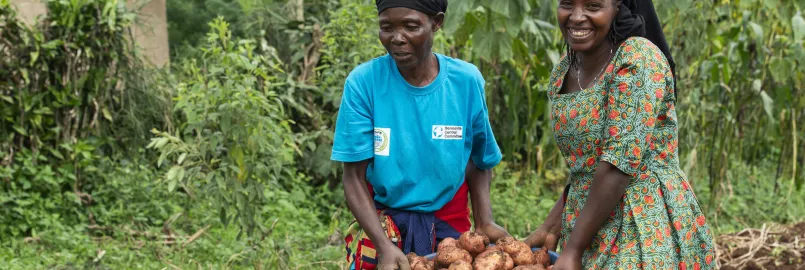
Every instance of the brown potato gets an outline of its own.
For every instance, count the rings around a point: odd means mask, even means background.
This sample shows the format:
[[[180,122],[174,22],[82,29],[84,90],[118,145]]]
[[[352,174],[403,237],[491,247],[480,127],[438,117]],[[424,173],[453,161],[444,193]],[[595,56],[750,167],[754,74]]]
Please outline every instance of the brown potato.
[[[462,234],[459,239],[459,246],[467,251],[474,257],[480,254],[489,244],[489,240],[487,236],[483,234],[474,232],[469,232],[469,231]]]
[[[436,260],[436,264],[441,267],[447,267],[457,261],[464,261],[472,263],[473,259],[469,252],[460,248],[456,247],[446,247],[446,248],[437,252]]]
[[[514,256],[522,252],[530,252],[531,250],[528,245],[523,242],[512,239],[504,241],[499,245],[504,251],[508,253],[512,256]]]
[[[512,258],[508,253],[504,253],[505,259],[505,264],[503,269],[507,270],[511,270],[514,268],[515,264]]]
[[[521,265],[516,267],[512,270],[547,270],[541,265]]]
[[[458,247],[459,247],[459,241],[451,237],[449,237],[444,239],[438,244],[437,249],[437,250],[441,250],[449,246]]]
[[[536,264],[536,258],[535,254],[530,251],[530,249],[525,249],[527,250],[521,250],[517,253],[512,256],[513,260],[516,265],[529,265]]]
[[[411,269],[412,270],[433,270],[433,263],[428,261],[422,257],[417,258],[413,261],[415,262],[410,265]]]
[[[406,256],[406,257],[408,260],[409,264],[413,265],[413,264],[415,260],[418,256],[413,252],[409,252]]]
[[[483,256],[478,256],[475,261],[473,265],[475,270],[498,270],[505,269],[506,265],[506,253],[502,251],[492,251],[488,252],[484,252]]]
[[[480,257],[487,253],[497,251],[504,251],[498,246],[488,246],[483,252],[477,256],[475,258]]]
[[[448,270],[472,270],[472,264],[468,262],[464,261],[459,261],[455,262],[449,266]]]
[[[502,237],[504,238],[500,238],[496,241],[496,245],[498,246],[502,246],[506,244],[507,243],[511,242],[516,241],[516,239],[512,237]]]
[[[550,257],[549,255],[546,247],[541,248],[541,249],[534,252],[535,264],[546,266],[550,265]]]

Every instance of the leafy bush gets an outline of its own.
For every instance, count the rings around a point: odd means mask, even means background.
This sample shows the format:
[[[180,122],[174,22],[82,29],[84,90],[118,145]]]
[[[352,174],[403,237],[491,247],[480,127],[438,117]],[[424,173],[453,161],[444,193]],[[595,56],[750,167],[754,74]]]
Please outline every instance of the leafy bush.
[[[168,103],[166,95],[158,89],[149,89],[152,76],[142,68],[133,48],[128,30],[136,16],[120,2],[108,0],[62,1],[46,1],[48,12],[43,22],[31,28],[21,23],[7,0],[0,3],[0,70],[0,139],[0,206],[0,236],[35,236],[44,230],[69,228],[79,224],[97,224],[91,208],[98,200],[93,195],[106,189],[113,180],[103,178],[104,156],[116,158],[129,153],[136,153],[137,144],[145,141],[147,133],[141,126],[153,127],[162,125]],[[137,107],[144,103],[150,104],[148,111]]]

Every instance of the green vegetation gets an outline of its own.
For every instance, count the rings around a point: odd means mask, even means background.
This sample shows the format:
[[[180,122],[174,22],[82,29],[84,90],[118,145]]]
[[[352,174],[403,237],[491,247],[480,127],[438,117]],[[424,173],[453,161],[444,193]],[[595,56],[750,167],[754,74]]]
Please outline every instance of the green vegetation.
[[[370,0],[185,0],[167,1],[172,51],[172,67],[157,71],[142,65],[126,30],[137,18],[122,2],[110,0],[47,0],[48,14],[43,22],[31,27],[21,24],[7,0],[0,1],[0,213],[0,262],[8,269],[173,269],[343,269],[342,231],[351,218],[345,204],[339,178],[340,166],[329,161],[332,133],[344,79],[354,66],[384,53],[376,37],[376,10]],[[774,0],[710,1],[655,1],[678,65],[680,144],[683,165],[718,235],[769,222],[789,223],[805,219],[805,174],[801,165],[805,163],[805,23],[800,2]],[[555,0],[488,1],[466,0],[451,4],[445,29],[437,35],[436,51],[473,62],[486,75],[489,112],[506,160],[496,168],[492,195],[497,222],[522,237],[541,224],[568,175],[548,124],[546,86],[549,73],[563,52],[561,37],[554,25]]]

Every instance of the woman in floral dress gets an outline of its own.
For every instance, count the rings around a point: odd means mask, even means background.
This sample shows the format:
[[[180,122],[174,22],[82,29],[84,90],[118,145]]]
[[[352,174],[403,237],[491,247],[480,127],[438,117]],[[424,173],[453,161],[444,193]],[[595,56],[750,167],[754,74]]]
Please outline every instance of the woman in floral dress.
[[[525,241],[532,246],[561,247],[561,255],[553,269],[715,269],[714,244],[710,230],[692,189],[679,165],[675,85],[672,60],[651,0],[559,0],[557,17],[569,50],[552,73],[549,93],[551,120],[557,142],[570,170],[570,179],[563,196],[557,202],[545,223]]]

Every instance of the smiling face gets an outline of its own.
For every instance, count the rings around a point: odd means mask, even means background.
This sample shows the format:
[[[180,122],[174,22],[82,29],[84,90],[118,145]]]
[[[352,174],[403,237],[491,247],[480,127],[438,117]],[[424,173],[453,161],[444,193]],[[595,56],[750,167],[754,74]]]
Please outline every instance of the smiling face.
[[[410,8],[390,8],[385,10],[379,14],[380,31],[379,36],[381,42],[387,51],[389,52],[399,68],[404,69],[408,69],[419,66],[423,62],[427,60],[432,52],[432,48],[434,33],[441,27],[444,17],[443,12],[431,17],[421,12],[411,9]]]
[[[617,7],[620,3],[620,0],[559,0],[557,18],[563,35],[570,48],[578,52],[588,52],[600,47],[604,42],[608,42],[608,35],[610,31],[612,23],[618,11]]]

